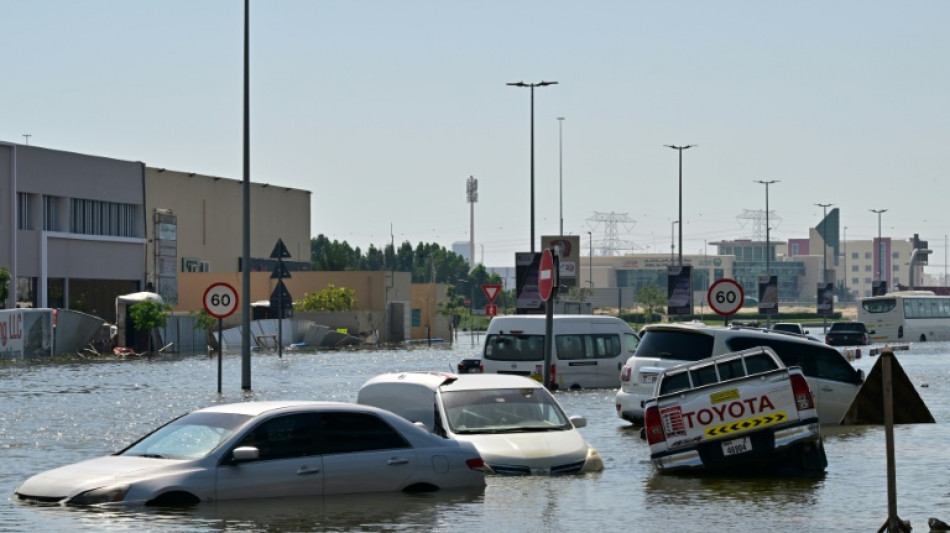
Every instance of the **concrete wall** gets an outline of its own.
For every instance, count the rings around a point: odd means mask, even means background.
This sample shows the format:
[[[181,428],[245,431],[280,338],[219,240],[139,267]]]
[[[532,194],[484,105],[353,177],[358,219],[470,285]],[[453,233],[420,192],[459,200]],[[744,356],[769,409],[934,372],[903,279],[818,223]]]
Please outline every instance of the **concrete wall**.
[[[282,280],[294,300],[303,298],[306,294],[325,289],[331,282],[337,287],[353,288],[356,292],[356,311],[365,311],[386,319],[374,327],[379,329],[381,343],[389,340],[388,330],[387,302],[404,302],[408,308],[411,302],[412,292],[411,274],[407,272],[392,273],[387,271],[347,272],[292,272],[292,277]],[[173,311],[177,313],[185,313],[203,309],[203,296],[209,286],[217,282],[225,282],[234,287],[243,302],[241,272],[211,272],[207,273],[180,273],[178,278],[179,288],[179,300]],[[270,272],[251,272],[251,302],[269,301],[277,280],[272,280]],[[237,312],[224,321],[224,328],[238,326],[242,323],[240,312],[243,305],[239,303]]]

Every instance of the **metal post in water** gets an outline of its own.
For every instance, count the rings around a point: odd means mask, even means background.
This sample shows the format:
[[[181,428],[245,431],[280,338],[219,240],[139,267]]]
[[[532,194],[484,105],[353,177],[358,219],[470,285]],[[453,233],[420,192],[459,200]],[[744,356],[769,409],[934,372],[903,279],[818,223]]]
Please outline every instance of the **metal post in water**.
[[[549,389],[553,389],[554,385],[551,374],[551,367],[553,360],[553,320],[554,296],[556,289],[555,287],[545,303],[546,307],[544,350],[544,359],[542,373],[544,386]]]
[[[218,385],[217,389],[219,396],[222,392],[222,363],[223,341],[223,319],[219,318],[218,322]]]
[[[892,349],[886,348],[881,352],[883,402],[886,443],[887,473],[888,507],[888,518],[884,525],[879,529],[877,533],[886,533],[911,532],[909,521],[905,523],[897,516],[896,474],[895,465],[893,400],[892,362],[894,357]]]

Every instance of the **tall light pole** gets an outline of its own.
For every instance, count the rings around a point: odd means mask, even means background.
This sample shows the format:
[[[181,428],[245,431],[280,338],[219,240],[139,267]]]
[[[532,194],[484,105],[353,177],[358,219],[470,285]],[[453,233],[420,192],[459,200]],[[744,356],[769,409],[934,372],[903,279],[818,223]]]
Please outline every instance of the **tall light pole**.
[[[531,232],[530,252],[535,253],[535,198],[534,173],[535,168],[534,161],[534,91],[535,87],[542,87],[559,83],[555,81],[544,81],[533,83],[519,82],[506,83],[508,86],[525,87],[530,88],[530,163],[530,214],[531,220],[530,224]]]
[[[592,272],[593,243],[592,236],[592,232],[588,231],[590,251],[589,252],[589,284],[591,289],[593,289]]]
[[[675,256],[675,228],[679,221],[674,219],[671,224],[671,266],[675,265],[674,264]],[[681,260],[680,263],[681,265]]]
[[[848,290],[848,301],[851,301],[851,286],[847,279],[850,274],[848,274],[848,226],[844,226],[844,245],[841,247],[844,251],[844,287],[847,292]]]
[[[698,145],[686,145],[682,146],[668,145],[663,145],[669,148],[677,150],[679,153],[679,191],[678,195],[679,201],[678,217],[679,227],[679,259],[678,264],[682,267],[682,251],[683,247],[682,242],[682,233],[683,229],[682,220],[682,152],[687,149],[697,146]]]
[[[881,229],[881,214],[887,211],[887,209],[870,209],[871,213],[876,213],[878,217],[878,238],[877,247],[878,261],[877,268],[875,272],[875,281],[881,281],[881,276],[883,273],[883,259]]]
[[[564,117],[557,117],[559,129],[559,204],[560,226],[560,230],[559,235],[564,235],[563,222],[564,224],[563,211],[563,144],[562,129]]]
[[[771,255],[770,244],[769,209],[769,185],[779,182],[779,180],[755,180],[756,183],[763,184],[765,185],[765,203],[766,225],[766,245],[765,249],[766,263],[766,277],[770,282],[770,259]],[[766,315],[767,321],[767,327],[770,327],[770,314]],[[778,296],[776,293],[776,300]],[[776,287],[777,292],[778,287]]]
[[[474,205],[477,201],[478,197],[477,186],[478,188],[478,180],[471,175],[466,184],[467,200],[470,204],[470,271],[474,269],[475,265],[474,250]]]

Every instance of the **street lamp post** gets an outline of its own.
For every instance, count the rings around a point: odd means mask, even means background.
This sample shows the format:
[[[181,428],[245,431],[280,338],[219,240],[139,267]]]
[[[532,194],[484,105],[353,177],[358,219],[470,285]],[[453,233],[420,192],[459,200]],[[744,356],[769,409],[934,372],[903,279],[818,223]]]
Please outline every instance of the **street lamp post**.
[[[679,191],[678,195],[679,201],[678,217],[679,227],[679,259],[678,264],[682,267],[682,251],[683,247],[682,242],[682,233],[683,229],[682,220],[682,152],[687,149],[697,146],[698,145],[686,145],[682,146],[668,145],[663,145],[669,148],[677,150],[679,153]]]
[[[765,249],[766,263],[766,274],[767,282],[770,281],[770,259],[771,255],[770,244],[769,209],[769,185],[779,182],[781,180],[755,180],[756,183],[763,184],[765,185],[765,204],[766,226],[766,245]],[[770,328],[770,319],[771,315],[767,313],[767,327]],[[778,295],[776,293],[776,300]]]
[[[534,171],[535,167],[534,162],[534,91],[535,87],[542,87],[559,83],[555,81],[544,81],[533,83],[519,82],[506,83],[508,86],[525,87],[530,88],[530,149],[530,214],[531,220],[530,224],[531,232],[530,252],[535,253],[535,200]]]
[[[593,289],[592,272],[593,243],[592,236],[592,232],[588,230],[590,252],[589,250],[589,283],[591,290]]]
[[[560,231],[559,235],[564,235],[564,230],[563,223],[564,225],[563,210],[563,144],[562,129],[564,117],[557,117],[559,129],[559,204],[560,226]]]
[[[817,203],[816,206],[823,208],[822,231],[823,264],[821,279],[822,283],[827,283],[826,275],[827,273],[827,246],[826,237],[827,225],[826,221],[827,213],[827,208],[835,204],[827,203],[828,204]],[[827,312],[823,314],[823,333],[827,333]],[[823,286],[821,290],[825,290]]]
[[[887,209],[870,209],[871,213],[876,213],[878,217],[878,233],[877,250],[878,258],[877,267],[875,273],[875,281],[881,281],[881,276],[883,273],[883,258],[882,247],[881,224],[881,214],[887,211]]]
[[[671,224],[671,266],[675,265],[674,264],[675,258],[675,228],[679,221],[674,219]]]

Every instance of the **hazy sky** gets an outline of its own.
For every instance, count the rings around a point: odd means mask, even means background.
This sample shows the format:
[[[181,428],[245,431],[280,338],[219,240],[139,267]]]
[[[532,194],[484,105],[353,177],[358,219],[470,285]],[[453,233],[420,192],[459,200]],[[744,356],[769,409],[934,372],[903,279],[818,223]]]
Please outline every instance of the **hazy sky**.
[[[450,243],[469,240],[468,176],[480,180],[475,215],[476,256],[490,266],[513,265],[513,253],[530,249],[530,90],[505,83],[554,80],[558,85],[535,89],[536,236],[559,233],[562,172],[564,233],[580,235],[585,255],[591,230],[598,249],[606,236],[594,213],[626,215],[631,222],[618,225],[618,237],[645,251],[669,252],[678,206],[678,158],[665,144],[698,144],[683,154],[684,253],[700,253],[707,241],[752,237],[752,222],[738,218],[744,211],[765,209],[765,188],[755,180],[781,180],[768,188],[774,240],[802,237],[821,220],[820,202],[836,204],[850,240],[876,237],[880,208],[883,236],[904,239],[917,232],[935,249],[928,272],[943,274],[950,223],[950,29],[950,2],[816,1],[467,1],[251,0],[251,176],[254,181],[312,190],[312,231],[364,248],[396,241]],[[44,147],[143,162],[151,166],[242,179],[243,0],[0,0],[0,49],[4,50],[0,88],[0,140]]]

